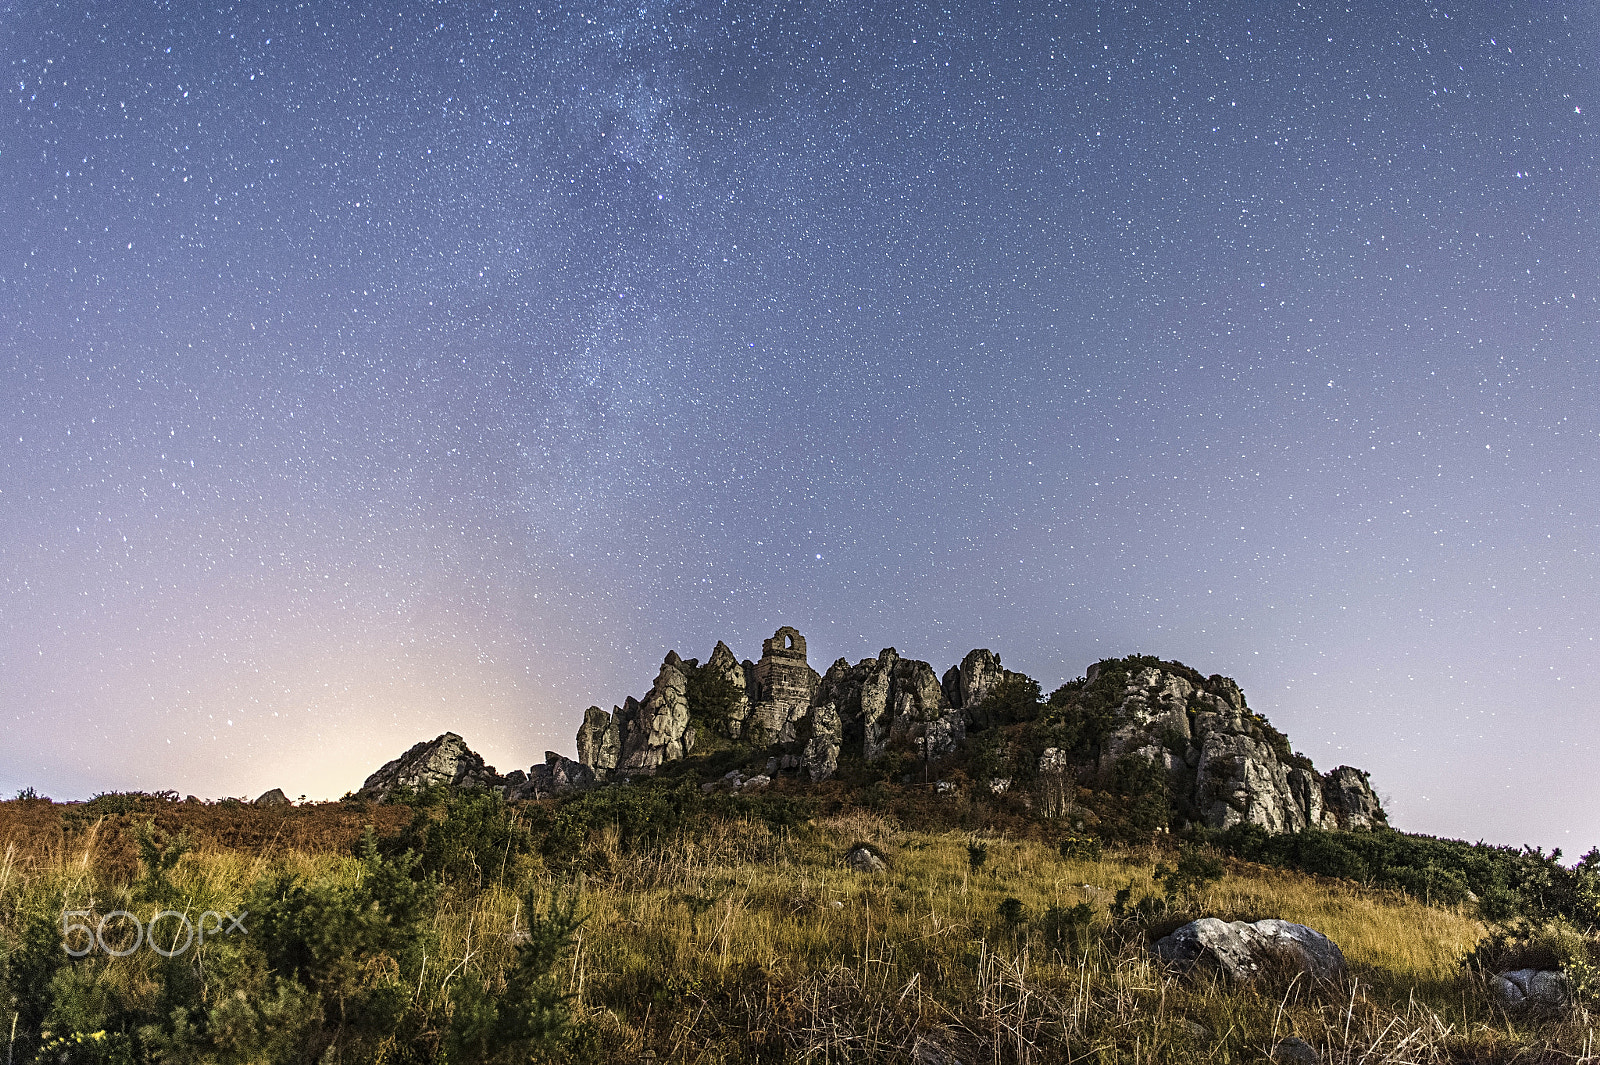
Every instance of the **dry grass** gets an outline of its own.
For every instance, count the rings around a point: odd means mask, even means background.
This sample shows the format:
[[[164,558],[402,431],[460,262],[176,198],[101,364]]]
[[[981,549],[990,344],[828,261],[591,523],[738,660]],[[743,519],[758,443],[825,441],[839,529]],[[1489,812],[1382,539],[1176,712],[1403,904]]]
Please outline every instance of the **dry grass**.
[[[590,841],[576,873],[530,863],[516,870],[518,882],[473,894],[442,893],[433,922],[437,946],[414,990],[416,1006],[445,1009],[447,986],[467,968],[492,973],[506,964],[525,915],[516,886],[579,887],[588,919],[563,975],[589,1037],[580,1055],[593,1061],[634,1062],[647,1049],[666,1062],[740,1061],[977,1063],[1258,1061],[1286,1035],[1303,1037],[1334,1063],[1583,1061],[1594,1038],[1584,1011],[1559,1024],[1514,1024],[1489,1009],[1481,993],[1461,976],[1460,959],[1483,932],[1471,915],[1348,884],[1238,864],[1188,909],[1232,917],[1280,917],[1317,927],[1341,945],[1352,965],[1352,980],[1341,986],[1235,988],[1213,979],[1185,980],[1152,963],[1137,943],[1114,940],[1082,957],[1064,957],[1044,944],[1039,919],[1048,907],[1091,903],[1104,930],[1108,903],[1120,887],[1151,895],[1155,852],[1112,855],[1101,861],[1065,860],[1039,841],[987,838],[989,861],[977,872],[968,865],[968,834],[904,831],[891,821],[855,811],[779,835],[759,824],[724,823],[646,853],[626,853],[610,835]],[[104,842],[92,830],[45,845],[0,837],[0,904],[53,900],[85,908],[125,889],[96,875]],[[197,908],[228,909],[260,875],[282,868],[324,880],[359,875],[348,856],[276,845],[256,850],[209,846],[185,858],[176,872]],[[855,841],[873,842],[890,857],[886,872],[862,875],[845,870],[839,857]],[[1007,897],[1021,901],[1025,923],[1010,928],[998,912]],[[107,977],[137,982],[138,960]]]
[[[1279,916],[1317,927],[1345,946],[1356,978],[1339,989],[1235,989],[1215,981],[1186,982],[1152,964],[1137,946],[1076,960],[1045,949],[1036,922],[1047,906],[1090,901],[1101,912],[1120,886],[1150,894],[1154,854],[1068,862],[1038,842],[989,839],[989,861],[979,873],[969,869],[965,835],[898,832],[892,823],[856,814],[819,823],[798,835],[775,837],[759,826],[738,826],[653,854],[629,857],[602,843],[584,893],[591,920],[573,966],[572,985],[584,1013],[607,1030],[619,1061],[647,1048],[669,1060],[907,1060],[918,1045],[924,1061],[939,1061],[933,1046],[966,1062],[1257,1061],[1277,1040],[1294,1033],[1324,1050],[1326,1061],[1575,1060],[1589,1040],[1587,1015],[1564,1028],[1510,1028],[1461,977],[1460,959],[1482,932],[1474,918],[1392,895],[1275,871],[1241,868],[1196,903],[1193,910],[1235,916]],[[889,871],[868,876],[847,872],[837,858],[855,840],[874,842],[892,857]],[[999,903],[1016,897],[1032,921],[1017,934],[998,917]]]

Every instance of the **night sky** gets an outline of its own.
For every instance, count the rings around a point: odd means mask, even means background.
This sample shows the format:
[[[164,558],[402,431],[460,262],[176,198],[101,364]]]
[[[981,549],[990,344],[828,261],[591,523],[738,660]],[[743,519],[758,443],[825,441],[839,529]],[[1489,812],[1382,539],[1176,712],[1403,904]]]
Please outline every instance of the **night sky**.
[[[704,659],[718,637],[749,658],[781,623],[807,634],[815,667],[895,647],[942,670],[982,645],[1052,689],[1101,657],[1149,652],[1228,676],[1321,767],[1363,766],[1402,829],[1582,851],[1600,841],[1600,289],[1600,5],[1587,3],[749,5],[0,3],[0,786],[74,799],[110,789],[337,797],[412,743],[454,729],[504,772],[572,747],[582,708],[643,694],[668,648]]]

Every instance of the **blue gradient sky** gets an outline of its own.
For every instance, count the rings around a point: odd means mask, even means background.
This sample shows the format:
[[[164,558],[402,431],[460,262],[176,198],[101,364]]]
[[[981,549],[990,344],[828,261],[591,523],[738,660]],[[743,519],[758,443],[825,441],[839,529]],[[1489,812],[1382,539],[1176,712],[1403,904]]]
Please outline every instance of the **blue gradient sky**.
[[[896,647],[941,669],[983,645],[1052,688],[1100,657],[1144,651],[1229,675],[1320,766],[1364,766],[1403,829],[1582,850],[1600,841],[1597,733],[1600,483],[1600,131],[1600,7],[1589,3],[747,5],[629,5],[5,4],[0,16],[0,696],[0,785],[77,798],[108,788],[337,797],[413,741],[455,729],[504,771],[567,750],[583,706],[642,694],[667,648],[703,658],[719,637],[747,657],[782,623],[806,632],[815,665]]]

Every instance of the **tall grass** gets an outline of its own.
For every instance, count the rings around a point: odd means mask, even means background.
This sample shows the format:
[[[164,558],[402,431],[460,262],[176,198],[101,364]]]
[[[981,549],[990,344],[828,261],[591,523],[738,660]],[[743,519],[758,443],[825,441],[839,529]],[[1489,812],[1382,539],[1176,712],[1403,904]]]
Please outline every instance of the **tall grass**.
[[[1238,863],[1171,917],[1283,918],[1316,927],[1340,945],[1351,964],[1351,978],[1334,988],[1296,982],[1237,987],[1213,977],[1183,978],[1154,963],[1137,935],[1111,934],[1107,905],[1119,889],[1155,896],[1156,851],[1129,850],[1094,861],[1064,858],[1039,840],[984,836],[989,859],[977,870],[969,858],[970,833],[905,831],[891,819],[857,811],[777,832],[758,822],[720,821],[644,848],[626,846],[613,829],[593,832],[576,857],[556,864],[535,855],[481,866],[496,871],[471,891],[446,884],[431,904],[426,952],[418,971],[403,974],[415,1041],[447,1028],[462,980],[494,983],[527,933],[530,895],[577,889],[587,919],[558,976],[572,1000],[579,1036],[563,1059],[632,1063],[648,1050],[660,1061],[1107,1063],[1256,1061],[1291,1034],[1319,1047],[1326,1062],[1576,1061],[1591,1051],[1591,1018],[1582,1010],[1558,1022],[1514,1022],[1494,1011],[1459,963],[1484,930],[1466,910],[1428,906],[1399,894]],[[135,909],[135,883],[121,864],[104,867],[104,828],[96,822],[71,835],[0,841],[0,908],[12,943],[19,922],[31,916],[56,920],[62,909]],[[311,882],[350,884],[362,875],[362,863],[345,852],[274,844],[253,849],[204,844],[172,869],[172,887],[191,910],[235,911],[260,879],[285,871]],[[126,959],[97,956],[77,962],[111,996],[144,1001],[160,994],[156,962],[143,951]],[[1094,936],[1081,955],[1051,947],[1042,932],[1045,912],[1086,902],[1094,908]],[[840,860],[847,847],[864,840],[888,856],[882,873],[851,873]],[[399,979],[395,959],[372,958],[362,980]],[[395,1036],[375,1060],[418,1060]]]

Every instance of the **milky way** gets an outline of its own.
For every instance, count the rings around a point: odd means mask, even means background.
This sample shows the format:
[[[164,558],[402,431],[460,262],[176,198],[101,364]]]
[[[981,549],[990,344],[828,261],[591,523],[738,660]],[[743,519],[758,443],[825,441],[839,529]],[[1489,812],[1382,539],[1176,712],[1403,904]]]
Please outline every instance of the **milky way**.
[[[1143,651],[1227,675],[1320,766],[1361,765],[1405,829],[1581,849],[1600,841],[1597,727],[1600,480],[1600,225],[1600,8],[1589,4],[1389,4],[665,5],[9,4],[0,17],[0,511],[0,785],[73,798],[112,788],[336,797],[411,742],[455,729],[505,771],[571,746],[582,707],[642,693],[666,649],[704,658],[719,637],[747,657],[782,623],[807,633],[815,665],[894,646],[941,669],[983,645],[1052,688],[1098,658]]]

